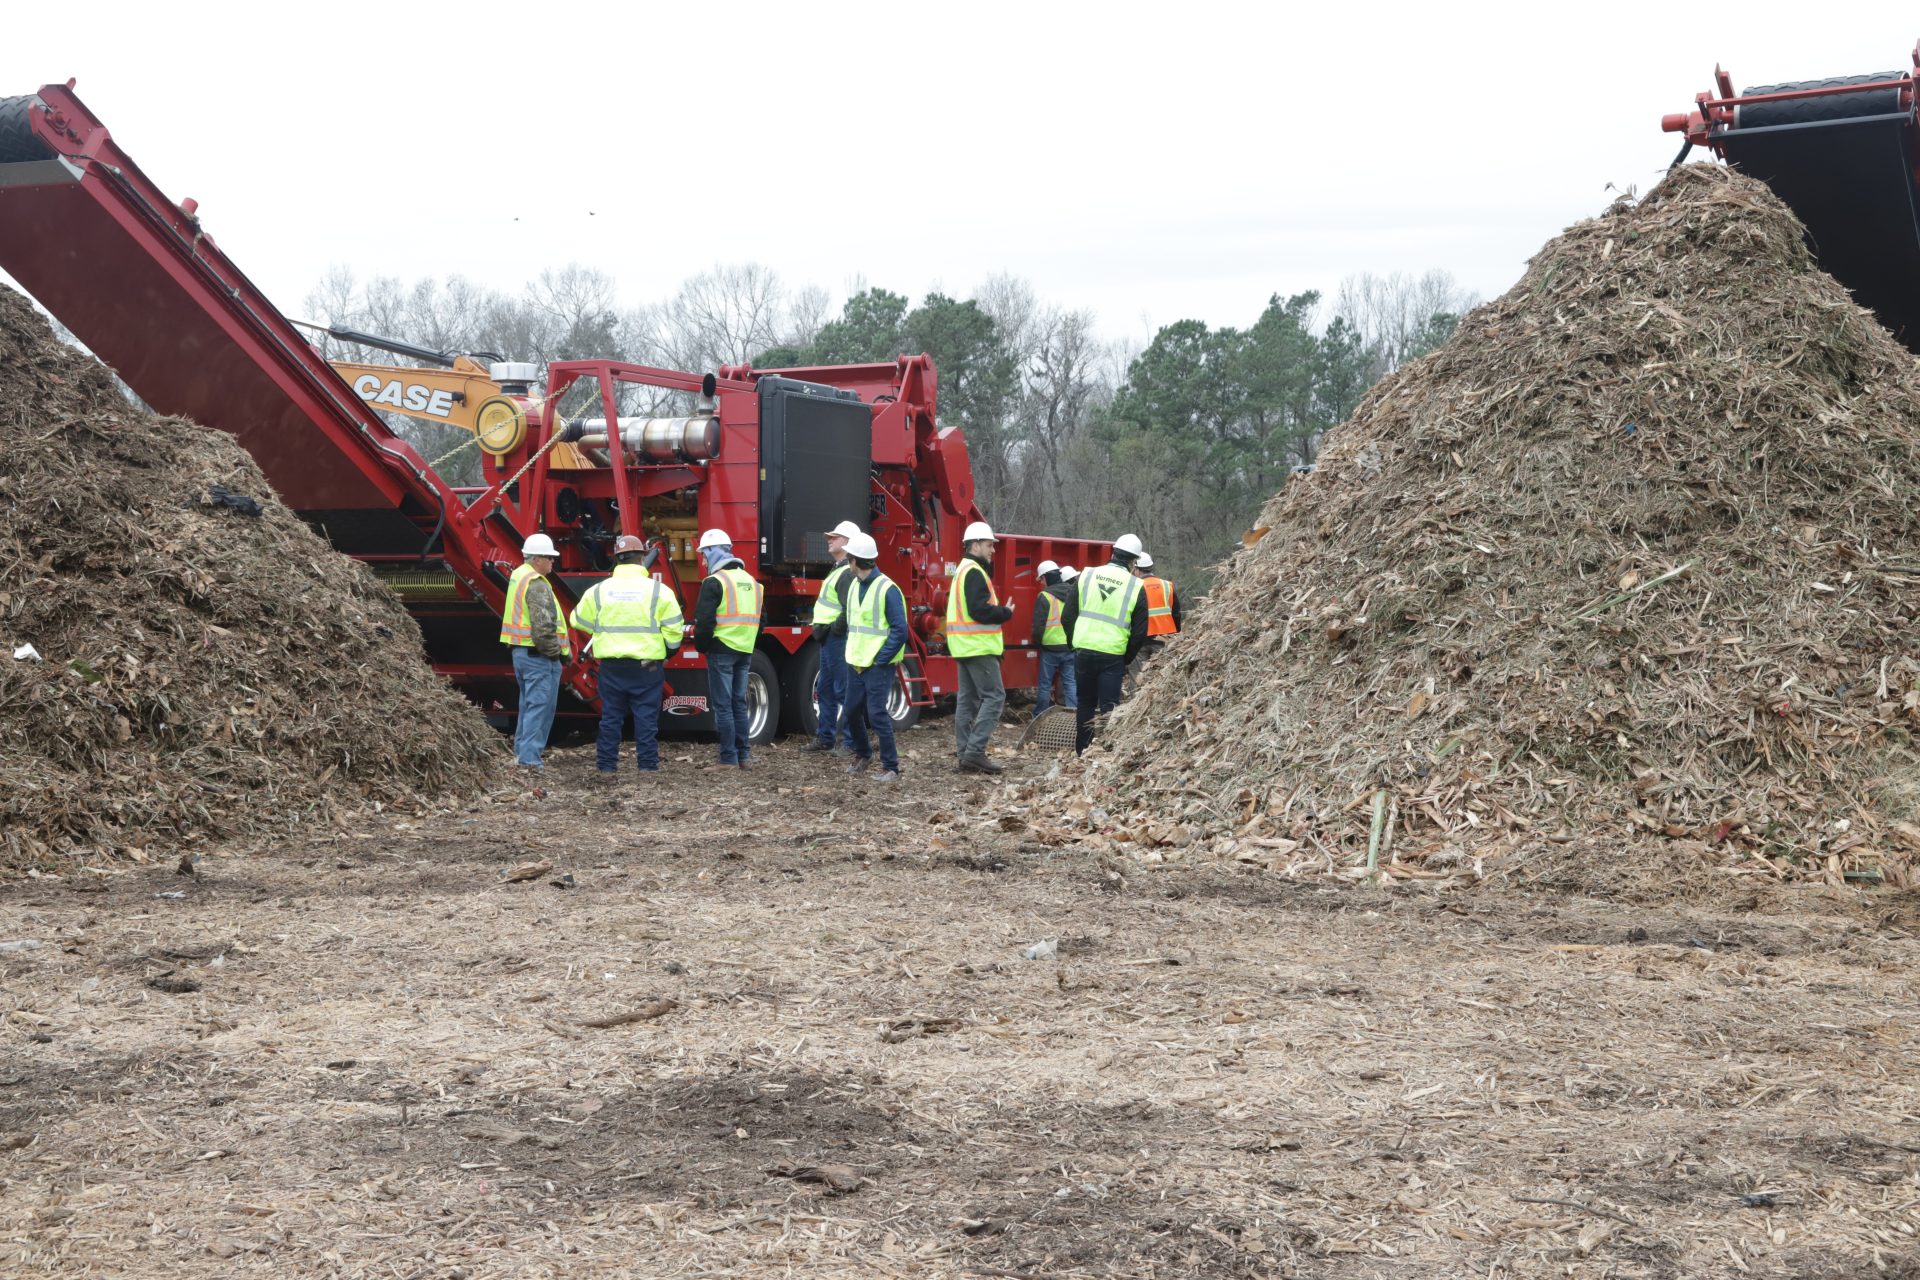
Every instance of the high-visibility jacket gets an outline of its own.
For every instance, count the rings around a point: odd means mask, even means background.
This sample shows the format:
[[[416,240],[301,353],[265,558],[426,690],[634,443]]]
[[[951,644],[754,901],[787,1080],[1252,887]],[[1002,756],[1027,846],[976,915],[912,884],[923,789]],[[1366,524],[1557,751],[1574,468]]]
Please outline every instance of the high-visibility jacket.
[[[574,627],[591,635],[590,650],[594,658],[662,661],[681,638],[684,622],[681,607],[673,592],[637,564],[616,565],[610,577],[588,589],[579,602],[574,617]]]
[[[742,568],[733,566],[719,570],[715,576],[721,580],[723,595],[715,620],[714,638],[739,653],[752,653],[759,632],[762,612],[762,587]]]
[[[1002,623],[979,622],[973,619],[966,605],[966,581],[970,574],[980,574],[985,582],[991,603],[999,604],[990,579],[978,561],[963,557],[950,583],[946,617],[946,641],[948,652],[956,658],[1002,655],[1004,651],[1004,636]]]
[[[1051,591],[1044,590],[1040,593],[1046,609],[1046,615],[1042,639],[1042,643],[1044,647],[1064,646],[1069,642],[1063,621],[1064,601]]]
[[[851,572],[851,562],[843,562],[830,572],[823,581],[813,609],[811,621],[814,626],[830,626],[840,620],[842,613],[840,594],[842,580]]]
[[[537,647],[527,595],[534,581],[546,582],[545,577],[524,562],[512,572],[509,580],[499,636],[500,642],[512,646]],[[564,642],[567,635],[567,622],[555,599],[556,634]]]
[[[846,661],[851,668],[871,667],[886,644],[890,631],[887,615],[888,596],[899,596],[904,615],[904,597],[896,583],[877,570],[865,583],[857,580],[849,585],[847,604],[847,632]],[[889,661],[896,664],[903,660],[907,648],[904,642]]]
[[[1113,654],[1125,654],[1129,643],[1132,612],[1141,592],[1142,582],[1126,569],[1112,563],[1084,571],[1077,580],[1077,612],[1072,638],[1074,649]]]
[[[1155,637],[1174,634],[1179,629],[1174,617],[1174,588],[1168,580],[1154,575],[1141,580],[1148,605],[1148,636]]]

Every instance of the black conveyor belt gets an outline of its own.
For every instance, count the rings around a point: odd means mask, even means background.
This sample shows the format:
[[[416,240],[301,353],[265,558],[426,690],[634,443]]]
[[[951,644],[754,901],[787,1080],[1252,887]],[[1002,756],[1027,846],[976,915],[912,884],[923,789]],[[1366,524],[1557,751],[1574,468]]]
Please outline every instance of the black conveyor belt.
[[[1845,285],[1909,346],[1920,350],[1920,194],[1913,179],[1912,128],[1909,117],[1899,112],[1898,91],[1890,89],[1739,106],[1734,127],[1721,135],[1727,160],[1739,169],[1767,183],[1805,223],[1821,266]],[[1902,79],[1902,72],[1749,87],[1742,96]]]

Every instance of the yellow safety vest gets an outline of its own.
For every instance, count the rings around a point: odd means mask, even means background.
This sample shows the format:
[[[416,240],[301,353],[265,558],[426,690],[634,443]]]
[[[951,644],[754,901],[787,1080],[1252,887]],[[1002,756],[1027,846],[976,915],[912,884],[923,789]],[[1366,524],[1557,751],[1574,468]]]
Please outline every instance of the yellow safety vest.
[[[583,596],[575,612],[574,626],[591,635],[590,652],[598,659],[619,658],[662,661],[681,638],[684,619],[675,594],[639,565],[616,565],[610,577],[593,586]]]
[[[722,581],[723,596],[715,621],[714,637],[739,653],[752,653],[760,626],[762,607],[762,587],[742,568],[730,567],[719,570],[715,575]]]
[[[965,602],[965,584],[969,574],[980,574],[987,583],[991,603],[999,604],[990,578],[978,562],[970,558],[963,558],[951,580],[946,615],[947,651],[956,658],[983,656],[998,656],[1004,653],[1004,636],[1002,624],[977,622],[972,619]]]
[[[1056,595],[1050,591],[1043,589],[1041,594],[1045,602],[1047,611],[1042,640],[1043,645],[1049,646],[1067,644],[1067,636],[1063,622],[1064,602]]]
[[[528,604],[528,591],[535,580],[546,582],[545,578],[529,565],[524,563],[513,570],[509,580],[498,641],[511,646],[536,647],[531,614]],[[567,636],[567,621],[556,598],[555,613],[556,635],[564,641]]]
[[[878,569],[864,584],[856,578],[849,586],[847,606],[848,633],[845,659],[851,667],[870,667],[885,644],[890,631],[886,615],[886,602],[890,593],[899,594],[898,586]],[[897,664],[903,660],[907,648],[904,643],[890,662]]]
[[[1082,573],[1078,580],[1077,601],[1078,610],[1072,638],[1075,649],[1112,654],[1124,654],[1129,643],[1131,615],[1143,584],[1127,570],[1111,563]]]
[[[811,621],[815,626],[830,626],[841,618],[842,610],[838,594],[839,583],[851,570],[851,563],[844,562],[831,571],[823,581],[813,609]]]

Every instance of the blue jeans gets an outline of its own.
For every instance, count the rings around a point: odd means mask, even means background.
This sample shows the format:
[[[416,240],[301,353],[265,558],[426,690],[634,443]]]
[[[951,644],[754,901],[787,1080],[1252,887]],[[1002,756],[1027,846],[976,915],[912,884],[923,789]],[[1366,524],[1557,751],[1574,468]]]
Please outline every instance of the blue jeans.
[[[872,758],[873,750],[868,734],[869,724],[878,740],[881,762],[884,769],[898,772],[899,765],[893,721],[887,704],[895,682],[895,665],[868,667],[864,673],[848,668],[846,730],[854,757],[864,760]]]
[[[1089,700],[1077,704],[1076,753],[1083,753],[1095,737],[1095,716],[1106,716],[1115,708],[1121,697],[1127,665],[1123,655],[1082,650],[1076,652],[1078,689]]]
[[[720,651],[707,655],[708,685],[708,704],[713,714],[719,741],[719,761],[723,764],[739,764],[748,761],[750,726],[747,708],[746,695],[752,655],[723,647]]]
[[[842,711],[848,697],[848,669],[845,662],[846,636],[838,635],[829,637],[819,648],[820,662],[816,686],[818,709],[818,725],[816,737],[821,746],[831,748],[837,740],[846,736],[842,722]]]
[[[512,645],[512,664],[519,691],[514,740],[516,763],[532,767],[542,767],[542,753],[547,746],[557,706],[560,679],[563,663],[558,659],[542,657],[532,647]]]
[[[1043,650],[1040,655],[1038,684],[1035,715],[1044,714],[1053,703],[1053,686],[1056,673],[1059,677],[1061,688],[1060,705],[1070,709],[1077,707],[1076,656],[1071,650],[1060,651]]]
[[[629,659],[613,658],[600,661],[598,685],[602,706],[596,750],[596,766],[602,773],[617,773],[620,742],[629,714],[633,720],[637,767],[645,772],[659,769],[657,734],[664,682],[663,664]]]

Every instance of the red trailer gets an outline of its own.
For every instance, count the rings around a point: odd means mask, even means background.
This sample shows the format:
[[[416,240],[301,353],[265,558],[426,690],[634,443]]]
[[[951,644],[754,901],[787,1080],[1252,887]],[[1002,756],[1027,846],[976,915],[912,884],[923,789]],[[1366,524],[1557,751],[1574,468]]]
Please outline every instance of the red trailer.
[[[613,539],[633,533],[657,548],[654,569],[679,590],[689,616],[698,589],[697,532],[719,526],[766,589],[767,614],[749,692],[755,740],[814,727],[811,608],[829,564],[824,531],[845,518],[870,527],[882,551],[881,567],[903,587],[911,615],[911,658],[902,664],[895,719],[905,725],[957,687],[942,635],[947,590],[965,524],[979,517],[963,433],[937,423],[936,370],[924,354],[882,364],[768,371],[736,366],[696,374],[594,359],[550,364],[543,389],[510,384],[480,412],[485,485],[452,488],[371,409],[220,250],[202,226],[194,200],[170,201],[119,148],[67,84],[0,101],[0,265],[156,409],[230,432],[251,452],[283,499],[343,552],[360,558],[399,592],[421,624],[432,663],[503,723],[514,711],[515,681],[496,630],[506,582],[527,534],[548,532],[562,551],[555,578],[565,605],[608,572]],[[1027,629],[1041,559],[1083,567],[1106,558],[1105,542],[1004,536],[992,575],[1001,598],[1014,606],[1004,667],[1009,688],[1032,687],[1038,667]],[[709,727],[703,660],[686,645],[670,657],[667,711],[692,728]],[[593,665],[569,664],[565,715],[595,712]],[[553,465],[559,455],[591,465]]]

